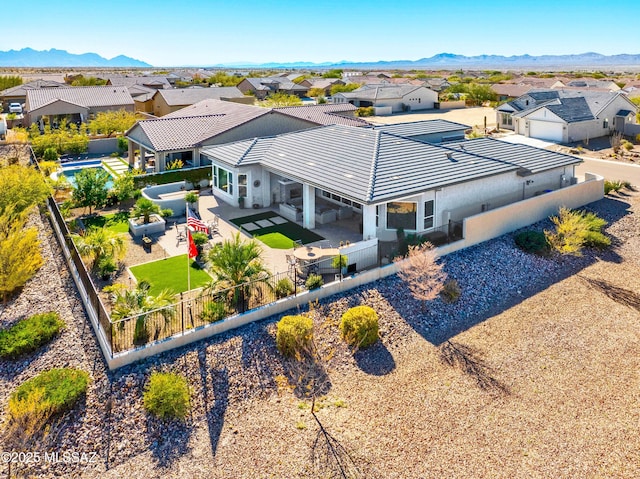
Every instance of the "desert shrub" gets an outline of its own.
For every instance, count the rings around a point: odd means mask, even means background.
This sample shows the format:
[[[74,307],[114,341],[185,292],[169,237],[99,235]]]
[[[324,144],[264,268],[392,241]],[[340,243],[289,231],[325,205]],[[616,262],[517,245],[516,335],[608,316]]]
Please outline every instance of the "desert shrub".
[[[622,146],[625,150],[630,151],[634,148],[634,144],[627,140],[623,140],[622,142]]]
[[[178,170],[183,168],[184,166],[184,162],[180,159],[175,159],[175,160],[167,162],[165,170]]]
[[[59,158],[56,148],[52,147],[51,147],[44,149],[43,155],[42,157],[44,161],[51,162],[57,162]]]
[[[189,409],[190,397],[189,387],[185,378],[175,373],[164,373],[156,371],[152,373],[143,394],[143,400],[145,409],[150,413],[162,419],[184,419]]]
[[[341,318],[340,329],[342,336],[349,345],[358,348],[365,348],[375,343],[378,338],[378,316],[375,310],[371,307],[362,305],[351,308],[344,313]]]
[[[637,134],[635,138],[635,142],[638,144],[640,144],[640,134]]]
[[[52,339],[60,330],[65,324],[59,317],[58,313],[54,312],[37,314],[20,321],[10,328],[2,330],[0,330],[0,357],[10,358],[16,357],[35,350]]]
[[[555,231],[545,231],[545,235],[550,244],[554,249],[562,254],[580,255],[582,248],[586,246],[604,248],[610,244],[610,239],[605,236],[602,231],[607,222],[593,213],[588,213],[577,210],[570,210],[564,207],[559,209],[559,215],[550,218],[555,225]]]
[[[461,290],[457,280],[453,279],[449,279],[443,284],[443,288],[440,294],[444,301],[448,303],[455,303],[459,299],[461,294]]]
[[[290,295],[294,292],[294,287],[292,281],[288,278],[285,277],[280,279],[277,283],[275,289],[275,293],[277,298],[282,298],[286,297]]]
[[[322,276],[315,274],[311,273],[307,278],[305,282],[305,287],[309,290],[311,290],[319,288],[324,284]]]
[[[279,351],[283,356],[290,357],[294,356],[298,353],[302,353],[305,349],[309,348],[313,339],[313,324],[312,319],[304,316],[297,316],[289,315],[281,318],[277,325],[276,340],[276,344]]]
[[[58,169],[59,166],[56,160],[52,161],[43,161],[45,160],[38,162],[38,165],[41,171],[44,176],[48,177],[54,172]]]
[[[540,254],[541,255],[548,253],[550,247],[546,235],[542,232],[531,230],[524,231],[516,235],[515,242],[519,248],[528,253]]]
[[[44,416],[48,418],[54,414],[70,409],[86,390],[89,382],[89,374],[83,371],[70,368],[63,368],[46,371],[20,385],[11,395],[9,399],[8,411],[11,419],[15,421],[28,421],[32,418]]]
[[[226,306],[224,302],[215,302],[209,302],[204,305],[200,318],[204,321],[213,322],[219,321],[223,319],[227,316],[227,310]]]
[[[355,111],[355,115],[359,117],[365,117],[374,116],[375,112],[375,111],[374,107],[360,107]]]

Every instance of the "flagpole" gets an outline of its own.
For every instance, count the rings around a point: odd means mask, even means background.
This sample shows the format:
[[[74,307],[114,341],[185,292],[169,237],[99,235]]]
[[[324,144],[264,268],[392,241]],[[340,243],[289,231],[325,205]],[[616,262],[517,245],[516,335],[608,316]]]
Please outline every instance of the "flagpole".
[[[191,243],[190,232],[188,225],[186,226],[187,234],[187,250],[188,248],[187,257],[187,272],[188,284],[188,288],[187,292],[191,290],[190,285],[190,247]],[[186,203],[185,215],[188,219],[188,203]]]

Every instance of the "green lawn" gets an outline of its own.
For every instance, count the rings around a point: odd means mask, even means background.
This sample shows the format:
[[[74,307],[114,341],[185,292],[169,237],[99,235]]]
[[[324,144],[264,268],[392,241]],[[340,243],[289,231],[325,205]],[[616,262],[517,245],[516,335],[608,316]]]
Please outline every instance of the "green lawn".
[[[145,280],[151,284],[150,295],[156,295],[165,288],[171,290],[176,294],[187,291],[187,254],[164,259],[131,267],[130,269],[138,282]],[[190,259],[190,265],[191,288],[194,289],[202,286],[211,280],[211,276],[205,271],[194,266],[194,261]]]
[[[262,235],[255,235],[254,238],[262,242],[271,248],[278,249],[288,249],[293,248],[295,243],[289,238],[278,232],[269,233]]]
[[[297,240],[304,244],[306,244],[322,240],[325,238],[290,221],[284,223],[254,230],[249,233],[256,237],[263,237],[272,233],[278,233],[293,242]],[[270,211],[231,220],[232,223],[239,227],[244,223],[253,222],[278,216],[278,214]],[[293,247],[291,246],[272,246],[264,240],[263,242],[269,246],[282,249]],[[273,240],[280,244],[282,240]]]
[[[95,226],[100,228],[105,227],[110,230],[119,233],[127,233],[129,230],[128,222],[129,216],[129,212],[119,212],[102,216],[99,215],[82,218],[82,221],[86,227]]]

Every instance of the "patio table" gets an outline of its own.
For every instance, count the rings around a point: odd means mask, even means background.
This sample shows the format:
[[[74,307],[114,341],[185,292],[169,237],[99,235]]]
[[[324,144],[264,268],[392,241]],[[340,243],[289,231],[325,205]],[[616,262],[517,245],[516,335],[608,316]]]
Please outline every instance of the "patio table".
[[[330,257],[335,256],[339,254],[339,250],[336,248],[305,247],[304,247],[298,248],[293,251],[293,255],[298,259],[302,261],[318,260],[324,257]]]

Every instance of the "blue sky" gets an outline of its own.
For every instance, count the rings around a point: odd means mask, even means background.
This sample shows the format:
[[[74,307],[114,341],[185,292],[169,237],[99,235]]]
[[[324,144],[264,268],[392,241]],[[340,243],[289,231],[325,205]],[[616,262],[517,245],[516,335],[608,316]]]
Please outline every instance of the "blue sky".
[[[307,61],[320,62],[395,60],[415,60],[443,52],[467,55],[491,54],[512,55],[570,54],[592,51],[604,54],[640,53],[640,30],[625,19],[636,19],[640,11],[640,0],[614,0],[610,2],[590,0],[458,0],[454,1],[400,0],[339,1],[335,0],[246,0],[242,2],[194,0],[110,0],[106,2],[33,0],[26,2],[11,2],[10,22],[5,17],[0,34],[0,51],[29,47],[39,50],[55,48],[75,53],[95,52],[107,58],[122,54],[159,66],[206,65],[239,62],[257,63]]]

